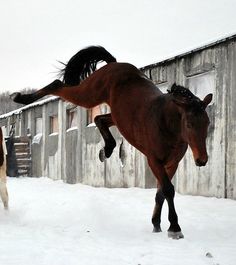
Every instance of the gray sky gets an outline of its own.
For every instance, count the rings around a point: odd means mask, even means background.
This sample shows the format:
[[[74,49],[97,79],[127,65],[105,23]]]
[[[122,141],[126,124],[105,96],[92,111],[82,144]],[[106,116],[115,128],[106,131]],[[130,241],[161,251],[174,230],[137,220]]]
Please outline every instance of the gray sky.
[[[60,65],[57,60],[67,62],[73,54],[82,48],[91,45],[102,45],[120,61],[129,62],[139,67],[154,63],[205,44],[236,32],[236,0],[110,0],[10,0],[0,0],[0,91],[16,91],[26,87],[40,88],[55,79],[57,69]]]

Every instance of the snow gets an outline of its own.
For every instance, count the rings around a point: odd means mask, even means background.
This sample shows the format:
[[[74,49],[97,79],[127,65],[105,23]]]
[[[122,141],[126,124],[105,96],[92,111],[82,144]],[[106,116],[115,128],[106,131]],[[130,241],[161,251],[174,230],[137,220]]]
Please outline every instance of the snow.
[[[69,128],[65,131],[67,132],[74,131],[74,130],[78,130],[78,127],[76,126],[74,126]]]
[[[60,134],[58,132],[54,132],[48,135],[51,136],[56,136]]]
[[[32,143],[33,144],[40,144],[41,138],[42,140],[43,134],[41,133],[36,134],[33,138]]]
[[[93,122],[89,124],[88,123],[87,127],[96,127],[96,124]]]
[[[167,237],[168,222],[167,217],[167,207],[165,203],[163,211],[162,233],[152,233],[151,216],[155,194],[155,189],[142,189],[138,188],[120,189],[95,188],[79,184],[71,185],[45,178],[8,178],[8,188],[10,199],[10,210],[7,212],[0,208],[0,264],[9,265],[98,265],[152,265],[156,264],[163,265],[235,265],[236,259],[236,202],[231,200],[190,196],[176,195],[175,201],[179,219],[185,238],[180,240],[173,240]]]

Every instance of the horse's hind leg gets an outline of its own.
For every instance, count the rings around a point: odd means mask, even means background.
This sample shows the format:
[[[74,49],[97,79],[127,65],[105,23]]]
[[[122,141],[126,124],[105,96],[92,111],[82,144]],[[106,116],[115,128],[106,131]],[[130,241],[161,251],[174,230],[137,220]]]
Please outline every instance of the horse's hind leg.
[[[66,85],[64,84],[59,80],[56,80],[54,81],[45,87],[33,93],[29,94],[22,94],[18,92],[14,93],[10,96],[15,102],[23,104],[29,104],[45,96],[50,95],[57,95],[58,89],[62,89],[61,88]]]
[[[8,194],[6,184],[6,161],[4,161],[4,162],[0,169],[0,196],[4,205],[4,208],[7,209],[8,209]]]
[[[99,157],[100,161],[103,162],[104,162],[105,159],[110,157],[113,151],[113,150],[116,146],[116,142],[114,138],[108,128],[114,125],[111,114],[102,114],[104,115],[99,115],[95,117],[94,121],[102,136],[104,140],[105,144],[104,148],[100,150]]]
[[[8,208],[8,194],[6,186],[6,183],[1,180],[0,181],[0,196],[2,200],[4,207],[7,211]]]

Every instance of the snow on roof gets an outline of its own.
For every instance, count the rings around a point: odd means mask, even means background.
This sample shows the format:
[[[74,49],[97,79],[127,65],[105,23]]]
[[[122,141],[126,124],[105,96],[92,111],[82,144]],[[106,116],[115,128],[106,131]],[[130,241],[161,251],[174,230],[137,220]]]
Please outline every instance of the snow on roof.
[[[7,113],[0,115],[0,119],[4,119],[13,115],[18,115],[24,111],[29,109],[32,108],[39,106],[41,106],[45,104],[59,99],[60,98],[56,96],[53,96],[49,97],[45,99],[32,103],[17,109]]]

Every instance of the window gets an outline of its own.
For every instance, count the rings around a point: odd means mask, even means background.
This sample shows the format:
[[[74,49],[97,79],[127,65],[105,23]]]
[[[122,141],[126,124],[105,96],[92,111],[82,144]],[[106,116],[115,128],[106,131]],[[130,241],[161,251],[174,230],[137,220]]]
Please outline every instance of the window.
[[[50,134],[54,133],[58,133],[58,116],[51,116],[50,119]]]
[[[110,107],[106,104],[102,104],[97,106],[93,108],[92,108],[87,111],[87,125],[94,123],[94,118],[98,115],[105,114],[110,112]]]
[[[77,127],[77,113],[76,108],[72,108],[74,109],[68,109],[67,112],[67,129],[74,127]]]
[[[210,93],[214,93],[215,87],[215,73],[214,71],[210,71],[205,73],[189,77],[188,80],[188,85],[190,90],[198,97],[202,100],[206,95]],[[212,105],[212,102],[211,103]]]
[[[35,133],[36,135],[40,133],[42,133],[42,118],[36,118],[35,123]]]
[[[215,73],[214,71],[211,71],[189,77],[188,78],[188,84],[190,91],[191,91],[198,97],[202,100],[203,100],[206,95],[210,93],[214,94],[215,88]],[[212,101],[208,106],[206,110],[210,119],[210,125],[208,130],[209,134],[213,133],[215,125],[215,114],[214,116],[215,111],[214,100],[214,96]],[[207,138],[210,139],[210,137]]]
[[[96,107],[89,109],[87,113],[87,123],[88,125],[94,123],[94,119],[96,116],[101,114],[101,111],[100,106],[96,106]]]
[[[17,123],[16,121],[15,130],[15,134],[16,136],[20,136],[21,127],[21,123],[18,121]]]

